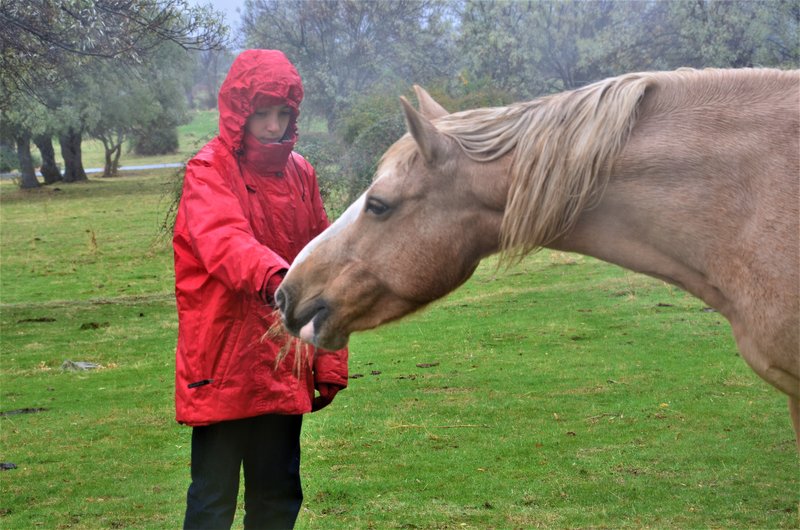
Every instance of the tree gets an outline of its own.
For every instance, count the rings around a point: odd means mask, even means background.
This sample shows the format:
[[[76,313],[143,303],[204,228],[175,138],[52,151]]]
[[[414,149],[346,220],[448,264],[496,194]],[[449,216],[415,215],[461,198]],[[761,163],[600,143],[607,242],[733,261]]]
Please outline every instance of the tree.
[[[88,134],[102,142],[105,152],[104,177],[116,176],[124,141],[133,139],[134,150],[139,154],[158,154],[174,151],[178,147],[176,126],[186,120],[185,85],[190,83],[192,59],[173,43],[166,43],[156,50],[148,63],[122,69],[109,64],[100,65],[99,74],[84,78],[81,100],[89,107],[84,113],[84,122]]]
[[[69,126],[59,135],[59,141],[61,149],[61,153],[65,163],[65,168],[62,179],[65,183],[70,183],[88,180],[83,164],[81,146],[83,131],[81,126]]]
[[[23,130],[18,132],[15,138],[17,149],[17,156],[19,161],[21,177],[20,180],[20,187],[23,189],[39,187],[39,183],[36,177],[30,149],[30,143],[31,137],[29,133]]]
[[[149,102],[150,92],[144,87],[136,71],[129,68],[124,78],[112,75],[103,76],[103,83],[90,83],[89,100],[96,103],[96,118],[87,129],[88,135],[101,141],[104,147],[104,164],[103,177],[112,177],[116,176],[124,142],[137,124],[149,118],[151,106]]]
[[[793,0],[757,0],[745,2],[725,2],[706,0],[638,1],[600,0],[589,2],[572,0],[528,2],[507,2],[499,0],[467,0],[462,15],[460,46],[463,56],[468,59],[470,77],[491,79],[497,86],[523,97],[575,88],[605,77],[631,71],[693,67],[797,66],[798,60],[798,24],[800,20],[800,6]]]
[[[222,22],[221,14],[208,7],[190,7],[187,0],[2,0],[0,4],[0,24],[4,29],[0,34],[0,86],[4,95],[22,91],[31,94],[38,94],[41,89],[58,83],[75,75],[99,59],[124,61],[132,64],[144,62],[162,42],[173,42],[186,49],[213,49],[221,47],[227,38],[227,28]],[[0,100],[0,107],[7,103]]]
[[[461,50],[469,62],[471,76],[478,78],[487,77],[504,90],[522,98],[576,88],[598,79],[620,73],[618,64],[607,61],[606,50],[610,47],[616,48],[624,44],[616,35],[617,27],[629,19],[618,20],[621,13],[634,13],[649,2],[620,2],[612,0],[599,0],[588,2],[573,0],[533,2],[514,2],[471,0],[466,3],[462,18]]]
[[[193,83],[188,92],[189,106],[195,108],[213,109],[217,107],[217,97],[220,87],[229,68],[233,61],[234,57],[230,50],[224,49],[222,50],[208,50],[198,51],[191,54],[194,58]]]
[[[42,163],[40,167],[40,171],[44,180],[45,184],[51,184],[62,180],[62,174],[56,161],[52,138],[52,134],[48,132],[37,135],[33,137],[33,141],[39,150],[42,158]]]
[[[55,163],[54,153],[52,147],[52,136],[54,129],[54,124],[47,108],[37,99],[23,93],[15,93],[13,97],[13,105],[8,109],[0,109],[0,136],[5,142],[14,144],[17,157],[17,167],[21,173],[20,186],[24,188],[33,188],[39,186],[31,153],[30,146],[31,140],[35,141],[42,151],[43,169],[46,184],[60,179],[61,175]]]
[[[278,48],[284,51],[299,69],[307,89],[305,107],[315,114],[326,118],[329,130],[334,129],[337,119],[350,106],[350,97],[401,83],[407,86],[408,79],[424,82],[436,76],[449,75],[452,49],[449,30],[452,21],[447,3],[433,0],[247,0],[244,11],[243,28],[246,44],[250,47]]]
[[[223,25],[221,14],[208,7],[190,7],[186,0],[25,0],[0,0],[0,22],[4,29],[0,36],[0,109],[11,112],[20,94],[35,98],[50,108],[64,124],[58,137],[65,162],[64,182],[86,179],[81,159],[81,139],[86,130],[96,124],[99,118],[92,105],[80,96],[86,94],[87,79],[114,65],[117,69],[122,66],[146,63],[164,42],[170,42],[184,49],[213,49],[223,45],[227,36],[227,27]],[[23,147],[20,157],[26,156]],[[118,69],[111,75],[120,75]]]
[[[133,130],[133,149],[137,154],[146,155],[163,154],[176,151],[178,147],[178,139],[177,126],[188,121],[188,111],[184,94],[191,83],[191,58],[173,46],[165,46],[143,73],[147,78],[150,95],[148,103],[151,107],[147,119],[139,118]]]
[[[797,33],[799,9],[796,2],[768,0],[756,0],[748,2],[713,2],[709,0],[683,1],[670,5],[668,16],[673,30],[677,37],[678,48],[684,53],[683,65],[698,67],[716,66],[723,67],[775,66],[788,63],[797,65],[800,44]]]

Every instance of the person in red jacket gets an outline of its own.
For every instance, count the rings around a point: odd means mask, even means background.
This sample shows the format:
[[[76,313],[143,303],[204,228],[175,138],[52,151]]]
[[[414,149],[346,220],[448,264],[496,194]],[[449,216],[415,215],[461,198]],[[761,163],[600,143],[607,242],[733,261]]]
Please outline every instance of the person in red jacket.
[[[188,492],[184,528],[230,528],[234,515],[242,467],[245,473],[245,528],[292,528],[303,500],[299,474],[301,415],[326,406],[347,383],[347,351],[314,351],[298,360],[301,350],[290,350],[285,359],[275,362],[285,339],[266,336],[275,321],[271,299],[289,265],[306,243],[328,226],[313,166],[292,150],[297,138],[297,119],[304,89],[298,72],[282,52],[271,50],[246,50],[236,58],[219,92],[219,133],[188,162],[174,233],[175,279],[179,326],[176,359],[176,421],[192,427],[191,483]]]

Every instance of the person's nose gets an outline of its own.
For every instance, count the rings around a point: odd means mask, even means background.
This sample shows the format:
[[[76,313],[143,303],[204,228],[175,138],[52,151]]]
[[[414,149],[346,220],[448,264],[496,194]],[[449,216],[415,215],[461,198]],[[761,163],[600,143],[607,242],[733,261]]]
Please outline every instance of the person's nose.
[[[270,113],[267,118],[267,123],[266,124],[268,132],[275,133],[279,132],[280,126],[278,114]]]

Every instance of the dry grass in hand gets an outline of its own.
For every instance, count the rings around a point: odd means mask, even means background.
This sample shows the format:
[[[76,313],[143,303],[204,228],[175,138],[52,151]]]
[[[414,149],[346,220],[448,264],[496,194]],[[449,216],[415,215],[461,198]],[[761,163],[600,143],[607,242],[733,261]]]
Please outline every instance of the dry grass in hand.
[[[315,350],[313,346],[290,334],[283,324],[280,311],[275,309],[270,316],[273,323],[267,331],[262,337],[262,341],[269,340],[282,346],[276,358],[275,369],[283,362],[290,352],[294,352],[294,362],[293,371],[298,376],[304,360],[310,362]]]

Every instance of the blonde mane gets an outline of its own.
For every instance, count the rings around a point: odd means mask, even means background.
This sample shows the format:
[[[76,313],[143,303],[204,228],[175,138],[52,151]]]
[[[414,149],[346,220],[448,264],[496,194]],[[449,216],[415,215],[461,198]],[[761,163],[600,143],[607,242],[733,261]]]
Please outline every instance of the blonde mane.
[[[608,179],[613,161],[622,149],[635,122],[638,103],[653,79],[649,74],[632,74],[596,83],[580,89],[505,107],[478,109],[445,116],[435,122],[437,129],[457,142],[469,158],[487,163],[512,152],[511,183],[501,231],[501,250],[506,258],[517,259],[554,240],[572,227],[581,211],[591,206],[599,197]]]

